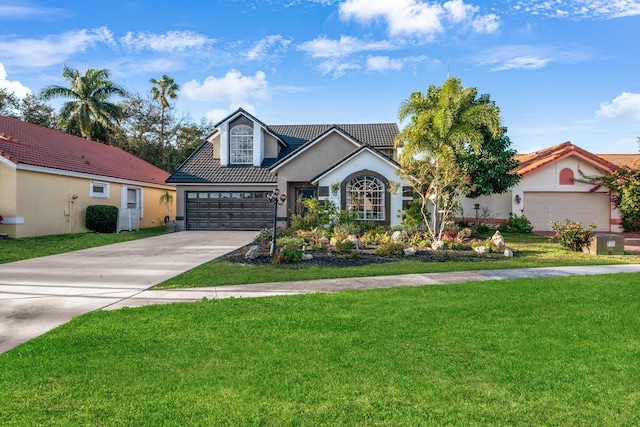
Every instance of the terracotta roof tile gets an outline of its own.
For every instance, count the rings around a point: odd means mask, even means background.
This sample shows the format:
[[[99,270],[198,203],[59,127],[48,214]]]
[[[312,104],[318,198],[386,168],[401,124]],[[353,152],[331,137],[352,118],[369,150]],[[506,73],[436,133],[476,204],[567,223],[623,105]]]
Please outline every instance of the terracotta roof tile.
[[[598,156],[614,164],[619,167],[625,167],[640,168],[640,154],[598,154]]]
[[[566,142],[555,146],[549,147],[534,153],[522,154],[516,155],[515,158],[520,161],[520,165],[517,170],[520,175],[526,175],[537,169],[573,154],[587,159],[605,169],[610,170],[614,169],[616,165],[608,160],[591,153],[569,142]]]
[[[0,154],[17,164],[21,164],[78,173],[82,173],[147,183],[164,185],[170,174],[163,170],[121,149],[54,130],[20,121],[20,120],[0,116]]]

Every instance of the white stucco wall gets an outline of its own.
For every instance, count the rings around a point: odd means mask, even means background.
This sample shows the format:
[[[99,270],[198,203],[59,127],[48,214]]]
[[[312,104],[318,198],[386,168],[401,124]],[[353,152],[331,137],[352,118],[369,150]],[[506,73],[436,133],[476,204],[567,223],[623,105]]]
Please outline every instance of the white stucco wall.
[[[391,182],[396,182],[401,184],[396,193],[390,193],[390,216],[389,220],[391,225],[398,225],[401,221],[402,204],[403,200],[402,193],[402,186],[410,185],[398,177],[396,173],[397,169],[393,165],[374,154],[369,151],[364,150],[359,153],[321,178],[318,182],[318,186],[326,186],[330,187],[332,183],[341,183],[349,176],[354,173],[364,170],[368,170],[379,173]],[[340,191],[335,195],[330,191],[329,197],[322,197],[334,202],[336,206],[340,206]]]

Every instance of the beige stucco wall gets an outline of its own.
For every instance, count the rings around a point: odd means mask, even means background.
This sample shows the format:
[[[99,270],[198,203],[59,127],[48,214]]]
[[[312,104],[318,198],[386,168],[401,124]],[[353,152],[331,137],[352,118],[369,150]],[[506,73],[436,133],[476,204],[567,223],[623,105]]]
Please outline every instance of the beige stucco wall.
[[[264,136],[264,158],[276,158],[279,153],[279,145],[276,139],[272,135],[265,133]]]
[[[4,223],[0,223],[0,233],[6,233],[11,236],[15,236],[15,225],[11,224],[8,224],[9,218],[15,218],[17,209],[16,202],[16,194],[17,190],[16,185],[17,170],[0,161],[0,215],[7,219]]]
[[[162,225],[162,220],[167,213],[166,205],[160,203],[159,198],[166,189],[149,187],[136,183],[120,183],[110,182],[106,179],[97,179],[96,181],[109,182],[109,198],[90,198],[90,179],[23,170],[17,170],[15,198],[16,202],[15,216],[22,222],[5,231],[15,238],[53,234],[74,233],[86,231],[85,224],[85,216],[87,205],[109,205],[121,208],[121,193],[124,186],[142,189],[143,216],[140,220],[140,227],[144,228]],[[175,214],[175,190],[171,189],[174,199],[172,210]],[[75,193],[78,197],[73,199]]]

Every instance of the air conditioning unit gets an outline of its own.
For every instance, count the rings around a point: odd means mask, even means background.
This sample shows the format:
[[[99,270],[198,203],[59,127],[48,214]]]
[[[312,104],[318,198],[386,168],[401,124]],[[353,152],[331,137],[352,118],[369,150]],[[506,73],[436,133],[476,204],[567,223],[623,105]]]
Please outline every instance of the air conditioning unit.
[[[128,208],[120,208],[119,211],[117,227],[117,232],[123,231],[135,231],[139,229],[140,209]]]

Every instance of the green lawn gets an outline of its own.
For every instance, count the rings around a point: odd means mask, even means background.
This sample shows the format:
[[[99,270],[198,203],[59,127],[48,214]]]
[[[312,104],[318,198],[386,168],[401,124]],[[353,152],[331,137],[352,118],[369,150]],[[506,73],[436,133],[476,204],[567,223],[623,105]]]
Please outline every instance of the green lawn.
[[[476,425],[640,425],[640,273],[601,276],[497,281],[448,286],[436,286],[250,299],[231,299],[90,313],[0,356],[0,426],[110,425],[295,426],[340,425],[359,426]]]
[[[640,255],[608,256],[597,256],[581,253],[575,253],[565,249],[556,243],[550,243],[548,238],[534,235],[505,234],[506,244],[520,252],[520,256],[512,258],[500,257],[489,260],[482,260],[470,262],[428,262],[414,261],[409,257],[393,262],[356,267],[331,268],[327,267],[306,267],[303,263],[288,265],[263,265],[257,266],[245,264],[241,265],[223,260],[217,259],[184,273],[156,286],[156,288],[183,288],[270,282],[336,278],[404,274],[496,269],[544,267],[576,265],[629,264],[640,264]]]
[[[38,237],[0,240],[0,264],[33,258],[79,250],[132,240],[154,236],[166,233],[166,227],[155,227],[153,228],[147,228],[132,232],[126,232],[105,234],[92,232],[84,233],[42,236]]]

